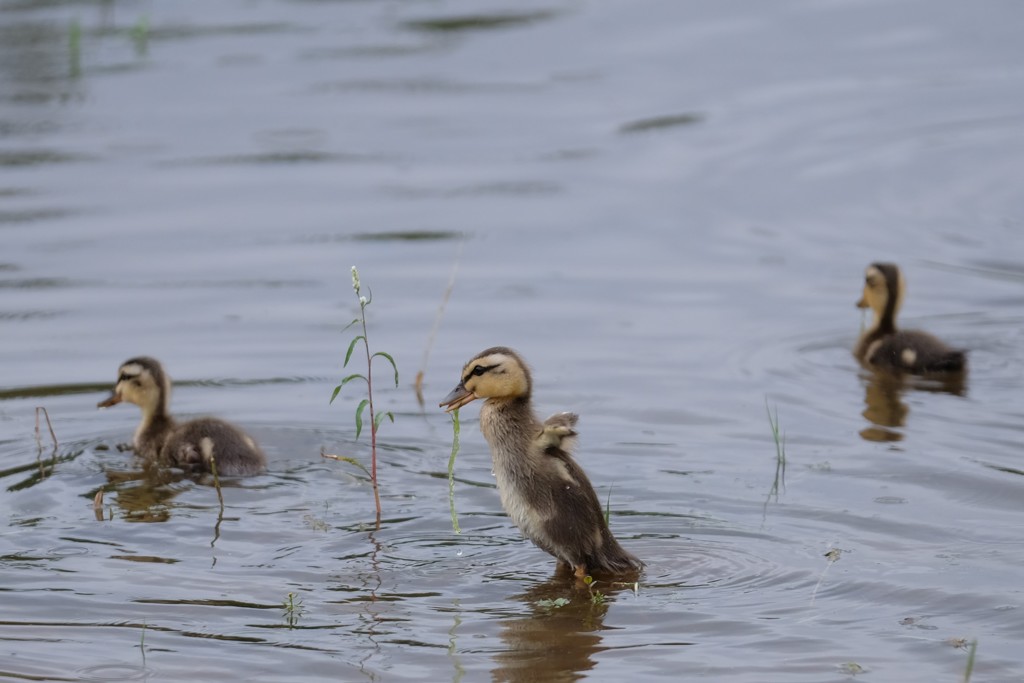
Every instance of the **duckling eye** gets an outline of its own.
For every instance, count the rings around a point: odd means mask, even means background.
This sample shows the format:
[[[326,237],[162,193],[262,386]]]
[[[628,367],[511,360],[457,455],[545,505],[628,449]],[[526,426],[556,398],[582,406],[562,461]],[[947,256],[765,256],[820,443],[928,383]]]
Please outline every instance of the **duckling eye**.
[[[477,364],[471,372],[471,376],[480,376],[484,374],[488,369],[484,367]]]

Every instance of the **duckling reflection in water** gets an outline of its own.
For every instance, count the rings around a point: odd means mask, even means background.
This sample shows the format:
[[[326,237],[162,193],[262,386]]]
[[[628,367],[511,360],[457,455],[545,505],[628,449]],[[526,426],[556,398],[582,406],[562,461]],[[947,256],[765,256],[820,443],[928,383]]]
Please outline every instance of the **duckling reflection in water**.
[[[633,584],[619,581],[599,582],[585,586],[580,582],[569,588],[564,580],[556,576],[549,580],[531,585],[525,592],[506,598],[514,607],[507,618],[498,619],[499,635],[504,647],[493,655],[494,668],[491,672],[491,682],[532,683],[539,681],[581,681],[596,666],[601,653],[609,648],[603,641],[606,631],[604,620],[616,595],[633,589]],[[601,600],[593,599],[599,593]]]
[[[225,476],[246,476],[256,474],[266,469],[266,458],[253,439],[231,424],[215,418],[201,418],[178,424],[168,411],[172,383],[158,361],[149,357],[135,357],[120,365],[118,379],[110,397],[99,403],[97,407],[108,407],[124,401],[140,406],[142,417],[132,442],[134,452],[146,461],[164,466],[178,467],[192,472],[211,472],[211,460],[215,460],[218,474]]]
[[[496,481],[503,507],[523,534],[558,560],[559,564],[570,566],[579,579],[591,572],[624,573],[637,572],[644,564],[621,547],[609,530],[598,498],[587,476],[569,453],[576,438],[575,426],[579,416],[571,413],[556,414],[543,423],[535,415],[531,401],[532,383],[528,367],[517,353],[506,347],[492,347],[472,358],[463,369],[460,384],[439,404],[450,412],[478,398],[486,399],[480,411],[481,430],[490,447]]]
[[[903,276],[898,267],[890,263],[873,263],[866,269],[863,295],[856,305],[860,308],[871,308],[873,312],[873,321],[870,327],[862,334],[855,347],[854,354],[867,367],[915,374],[952,373],[964,372],[966,365],[966,351],[951,348],[935,337],[922,331],[903,331],[896,328],[896,317],[902,304],[905,288]]]

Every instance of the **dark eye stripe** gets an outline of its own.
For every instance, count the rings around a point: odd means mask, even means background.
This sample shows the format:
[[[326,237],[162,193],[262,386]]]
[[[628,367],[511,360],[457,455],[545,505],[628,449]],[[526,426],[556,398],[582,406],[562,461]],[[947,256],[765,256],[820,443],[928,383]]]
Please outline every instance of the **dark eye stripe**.
[[[137,378],[137,375],[130,375],[126,373],[121,373],[118,379],[118,383],[125,381],[129,381],[129,380]]]
[[[474,376],[481,376],[487,372],[499,366],[496,363],[495,365],[487,366],[475,365],[473,369],[468,373],[465,376],[463,380],[464,383],[470,380]]]

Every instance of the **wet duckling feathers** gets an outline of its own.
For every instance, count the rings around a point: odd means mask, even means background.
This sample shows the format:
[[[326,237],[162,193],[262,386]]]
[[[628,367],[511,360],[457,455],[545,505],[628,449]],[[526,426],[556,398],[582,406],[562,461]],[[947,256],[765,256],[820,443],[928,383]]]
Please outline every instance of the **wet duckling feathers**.
[[[862,299],[856,304],[860,308],[871,308],[873,312],[873,323],[861,336],[854,350],[854,355],[867,366],[907,372],[914,374],[960,372],[966,368],[966,351],[951,348],[931,334],[914,330],[899,330],[896,325],[896,317],[902,305],[905,292],[905,283],[901,270],[893,263],[873,263],[865,270],[865,282]]]
[[[579,578],[590,572],[633,573],[644,564],[621,547],[608,528],[600,502],[589,479],[570,453],[575,441],[578,416],[572,413],[558,413],[542,423],[536,416],[531,403],[532,382],[528,366],[515,351],[506,347],[492,347],[476,355],[463,367],[462,380],[440,405],[452,410],[479,398],[485,400],[480,412],[480,427],[490,447],[496,480],[503,507],[520,530],[539,547],[573,568]]]
[[[133,403],[141,408],[142,416],[133,438],[133,447],[137,455],[149,461],[163,465],[204,472],[211,471],[210,461],[215,459],[218,473],[224,476],[246,476],[259,473],[266,468],[266,457],[253,439],[236,427],[222,420],[211,418],[201,418],[178,424],[169,413],[171,381],[160,363],[151,357],[141,356],[126,360],[119,368],[117,381],[110,397],[99,403],[98,407],[108,407],[121,402]]]

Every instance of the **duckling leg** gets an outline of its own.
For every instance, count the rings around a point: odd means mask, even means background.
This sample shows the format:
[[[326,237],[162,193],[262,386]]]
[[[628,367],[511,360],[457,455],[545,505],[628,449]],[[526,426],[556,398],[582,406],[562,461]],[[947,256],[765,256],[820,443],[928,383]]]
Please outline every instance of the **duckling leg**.
[[[586,566],[581,564],[574,566],[574,574],[577,579],[582,580],[587,576]]]

